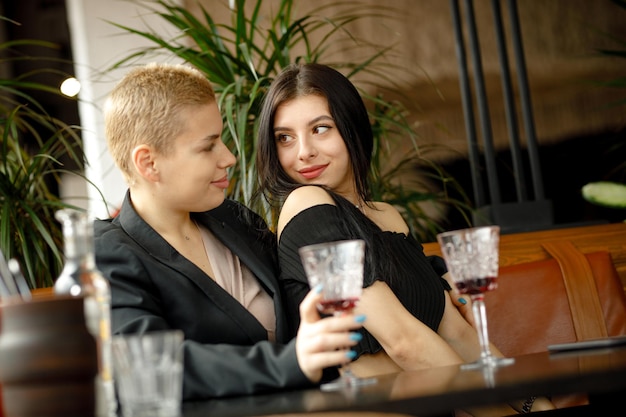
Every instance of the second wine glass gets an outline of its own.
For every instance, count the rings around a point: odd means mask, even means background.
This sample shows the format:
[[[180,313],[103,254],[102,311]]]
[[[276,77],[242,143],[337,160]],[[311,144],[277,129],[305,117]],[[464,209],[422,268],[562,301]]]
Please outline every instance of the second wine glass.
[[[361,240],[345,240],[311,245],[300,248],[299,252],[308,281],[311,288],[321,284],[323,288],[323,299],[318,308],[321,314],[341,315],[351,311],[356,305],[361,295],[363,282],[365,243]],[[360,378],[353,374],[348,364],[342,367],[341,377],[337,380],[321,385],[321,390],[330,391],[375,383],[376,378]]]
[[[489,341],[486,311],[484,300],[485,293],[496,289],[499,263],[499,244],[500,230],[499,226],[484,226],[445,232],[437,235],[437,239],[450,274],[459,292],[470,296],[481,349],[481,357],[475,362],[463,365],[461,369],[473,369],[502,366],[512,364],[514,359],[497,357],[492,354]]]

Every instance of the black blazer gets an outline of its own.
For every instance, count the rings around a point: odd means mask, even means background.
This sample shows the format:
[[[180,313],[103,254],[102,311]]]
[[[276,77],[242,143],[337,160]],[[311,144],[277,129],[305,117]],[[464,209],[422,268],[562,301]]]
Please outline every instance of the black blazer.
[[[265,329],[243,306],[201,270],[180,254],[134,211],[128,192],[118,216],[112,219],[95,221],[95,250],[97,266],[111,284],[112,304],[112,334],[145,332],[173,328],[183,330],[185,335],[184,354],[185,361],[183,393],[184,400],[256,393],[281,388],[291,388],[312,385],[298,367],[295,350],[295,340],[288,341],[285,315],[282,297],[277,280],[278,273],[275,255],[275,238],[261,218],[240,204],[227,199],[220,207],[205,213],[194,213],[193,218],[206,227],[250,269],[274,300],[276,319],[276,343],[269,343]]]

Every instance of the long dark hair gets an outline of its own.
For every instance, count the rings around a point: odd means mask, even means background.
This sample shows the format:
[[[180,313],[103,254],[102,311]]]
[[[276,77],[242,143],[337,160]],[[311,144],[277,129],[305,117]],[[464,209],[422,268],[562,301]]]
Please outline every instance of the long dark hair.
[[[279,206],[281,202],[291,191],[299,186],[285,173],[278,159],[274,133],[274,122],[277,109],[280,105],[296,98],[313,94],[326,98],[330,113],[348,150],[358,195],[361,201],[370,201],[370,188],[368,178],[373,148],[373,134],[366,107],[357,89],[343,74],[333,68],[315,63],[293,64],[285,68],[272,83],[264,99],[259,119],[256,163],[259,175],[259,190],[271,205]]]
[[[278,208],[290,192],[303,185],[297,183],[286,174],[278,159],[274,127],[275,114],[280,105],[296,98],[311,95],[316,95],[326,98],[331,115],[347,148],[360,201],[370,201],[371,193],[368,179],[373,148],[373,134],[366,107],[357,89],[345,76],[333,68],[315,63],[289,65],[284,69],[272,83],[264,99],[259,119],[259,126],[256,163],[259,174],[259,192],[272,205]],[[366,269],[375,277],[384,277],[389,282],[396,274],[395,262],[374,262],[375,259],[392,260],[389,245],[376,238],[379,228],[349,201],[326,187],[320,186],[329,192],[346,223],[348,233],[365,240],[368,248],[366,258]]]

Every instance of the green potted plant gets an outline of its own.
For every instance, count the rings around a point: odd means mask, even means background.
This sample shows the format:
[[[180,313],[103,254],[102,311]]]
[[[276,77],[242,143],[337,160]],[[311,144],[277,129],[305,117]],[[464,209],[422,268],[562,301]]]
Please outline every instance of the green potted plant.
[[[32,92],[37,91],[53,94],[60,94],[56,87],[32,81],[38,73],[54,70],[45,68],[45,59],[24,55],[21,48],[25,46],[39,48],[57,48],[55,44],[38,40],[22,39],[0,43],[0,66],[6,67],[14,60],[41,60],[41,69],[33,73],[21,74],[15,77],[0,77],[0,249],[6,259],[16,258],[31,288],[50,287],[63,267],[63,238],[61,226],[55,219],[54,212],[64,207],[79,208],[63,202],[54,189],[63,172],[78,176],[84,167],[81,137],[77,126],[71,126],[51,116],[33,96]],[[63,168],[62,157],[79,168],[78,172]],[[0,17],[7,24],[17,24],[10,20]]]
[[[220,24],[200,5],[199,17],[170,0],[156,0],[142,3],[149,13],[157,15],[178,30],[179,35],[169,39],[156,29],[140,30],[110,22],[122,30],[149,40],[153,45],[132,52],[112,67],[117,68],[133,64],[136,58],[145,58],[157,54],[179,58],[201,70],[214,85],[224,117],[223,138],[238,157],[228,192],[229,196],[248,205],[265,217],[272,226],[277,216],[264,204],[251,201],[256,189],[255,145],[258,115],[262,98],[268,86],[279,71],[292,62],[323,62],[343,71],[359,87],[369,107],[376,141],[371,174],[373,198],[387,200],[399,207],[416,238],[429,241],[443,228],[426,213],[425,202],[436,209],[451,206],[462,211],[468,207],[467,201],[451,200],[445,190],[456,186],[456,182],[424,157],[424,151],[418,147],[416,134],[406,118],[407,108],[399,101],[384,98],[385,89],[400,97],[400,88],[394,89],[393,73],[405,70],[382,60],[392,48],[363,42],[349,33],[349,25],[357,20],[374,16],[380,19],[393,19],[394,10],[387,5],[379,6],[357,2],[342,2],[332,5],[336,10],[332,17],[324,15],[328,5],[322,6],[305,15],[295,16],[293,9],[295,0],[282,0],[273,3],[272,13],[268,16],[262,0],[234,0],[229,24]],[[330,59],[338,44],[347,43],[353,48],[361,48],[367,57],[358,62],[343,62]],[[401,178],[414,178],[418,169],[424,178],[442,183],[443,192],[432,192],[422,183]],[[367,73],[367,79],[379,80],[378,85],[367,85],[378,91],[375,95],[368,92],[357,78]],[[389,162],[394,152],[403,155],[394,165]]]

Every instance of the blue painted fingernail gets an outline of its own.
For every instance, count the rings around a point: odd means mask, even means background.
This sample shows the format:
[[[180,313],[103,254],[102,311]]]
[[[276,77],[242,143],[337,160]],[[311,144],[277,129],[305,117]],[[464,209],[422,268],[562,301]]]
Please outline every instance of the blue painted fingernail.
[[[355,322],[359,323],[363,323],[366,319],[366,316],[362,314],[360,315],[355,316]]]
[[[458,301],[463,305],[467,304],[467,302],[464,298],[460,297],[462,298],[458,298]]]
[[[317,284],[314,288],[314,292],[317,294],[321,293],[322,289],[323,289],[323,285],[321,284]]]
[[[355,341],[361,341],[363,337],[360,333],[354,332],[352,333],[350,333],[350,340]]]
[[[351,350],[347,352],[346,353],[346,357],[352,360],[356,358],[357,354],[355,351]]]

